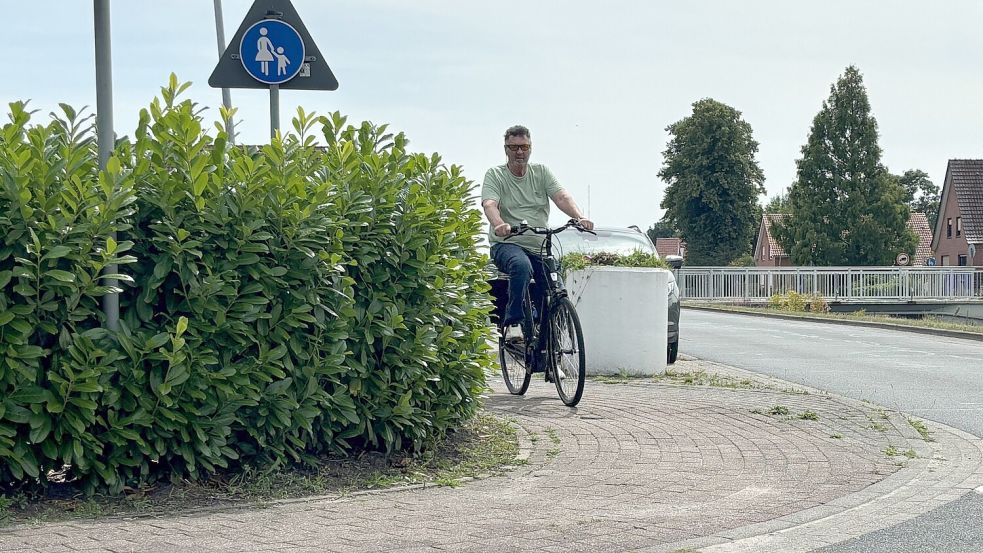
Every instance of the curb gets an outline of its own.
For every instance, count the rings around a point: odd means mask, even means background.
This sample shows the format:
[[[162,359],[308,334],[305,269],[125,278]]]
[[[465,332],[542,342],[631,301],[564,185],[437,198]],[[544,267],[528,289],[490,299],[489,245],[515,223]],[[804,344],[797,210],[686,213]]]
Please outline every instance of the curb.
[[[983,333],[977,333],[954,330],[937,329],[868,321],[858,321],[843,319],[829,319],[817,317],[811,317],[780,313],[752,312],[705,305],[683,304],[684,309],[708,311],[760,317],[843,325],[885,329],[970,340],[983,341]]]

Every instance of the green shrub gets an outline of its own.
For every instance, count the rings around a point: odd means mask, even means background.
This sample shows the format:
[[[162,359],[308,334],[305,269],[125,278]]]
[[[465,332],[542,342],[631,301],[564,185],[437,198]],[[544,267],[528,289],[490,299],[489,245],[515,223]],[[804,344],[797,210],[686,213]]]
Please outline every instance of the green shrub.
[[[736,258],[729,263],[728,266],[733,267],[752,267],[756,266],[756,262],[752,254],[747,253]]]
[[[293,132],[264,147],[229,148],[223,131],[210,138],[195,104],[177,99],[185,87],[173,77],[160,98],[143,111],[133,139],[119,141],[107,174],[97,172],[91,126],[72,112],[46,126],[28,127],[29,114],[17,103],[0,140],[0,221],[7,232],[0,259],[0,485],[45,485],[44,473],[70,464],[68,476],[86,490],[118,491],[163,479],[200,477],[245,462],[273,465],[308,461],[325,452],[345,452],[357,447],[418,450],[474,415],[486,368],[490,366],[487,285],[482,277],[483,260],[476,250],[481,218],[470,199],[473,184],[437,156],[408,153],[406,137],[368,123],[350,127],[338,113],[326,118],[299,111]],[[119,333],[105,332],[98,298],[108,291],[94,278],[109,262],[125,265]],[[327,147],[315,148],[313,132],[320,125]],[[119,243],[105,238],[118,231]]]
[[[807,307],[809,312],[824,313],[828,313],[831,309],[827,300],[821,295],[817,293],[814,293],[807,297]]]
[[[769,305],[773,308],[793,312],[801,312],[806,310],[806,297],[799,293],[794,291],[789,291],[783,294],[773,294],[769,300]]]
[[[99,467],[98,432],[101,396],[110,384],[115,364],[122,357],[102,327],[103,315],[99,301],[110,289],[100,283],[99,274],[108,264],[129,264],[134,258],[122,255],[133,244],[108,238],[112,232],[125,230],[133,209],[132,179],[114,162],[107,174],[98,173],[92,121],[67,106],[47,124],[31,124],[32,115],[21,102],[10,103],[9,122],[0,132],[0,223],[4,237],[0,250],[0,487],[37,478],[46,471],[70,463],[80,467]]]
[[[793,312],[807,312],[827,313],[831,310],[829,304],[823,296],[817,293],[806,295],[793,291],[789,291],[783,294],[778,294],[772,295],[769,299],[769,304],[771,308]]]
[[[561,259],[560,263],[564,275],[570,271],[583,269],[590,266],[645,267],[671,269],[665,260],[656,255],[637,250],[629,254],[622,254],[610,252],[597,252],[588,254],[577,252],[565,254]]]

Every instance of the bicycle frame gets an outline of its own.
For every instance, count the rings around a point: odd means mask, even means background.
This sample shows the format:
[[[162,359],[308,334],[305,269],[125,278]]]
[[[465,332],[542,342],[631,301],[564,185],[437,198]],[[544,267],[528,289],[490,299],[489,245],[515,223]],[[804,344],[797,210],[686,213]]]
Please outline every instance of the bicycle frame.
[[[531,227],[522,223],[510,236],[516,236],[529,232],[545,236],[544,242],[541,251],[545,255],[539,255],[546,277],[542,306],[536,306],[538,310],[537,315],[531,322],[530,327],[534,328],[534,335],[527,345],[527,362],[531,362],[534,372],[546,371],[550,363],[546,363],[546,352],[544,348],[551,338],[550,316],[553,304],[560,299],[568,296],[559,273],[559,264],[553,254],[553,236],[569,228],[576,228],[582,232],[592,232],[581,228],[578,223],[572,220],[562,226],[554,229]]]

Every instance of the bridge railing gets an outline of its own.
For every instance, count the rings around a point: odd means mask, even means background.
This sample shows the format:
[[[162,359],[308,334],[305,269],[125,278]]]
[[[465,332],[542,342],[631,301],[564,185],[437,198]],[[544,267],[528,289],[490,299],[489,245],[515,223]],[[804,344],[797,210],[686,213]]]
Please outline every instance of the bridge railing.
[[[875,301],[915,301],[919,300],[948,301],[983,300],[983,270],[970,267],[825,267],[819,268],[799,267],[760,268],[756,267],[683,267],[675,272],[682,299],[764,303],[773,295],[793,291],[804,294],[817,294],[831,301],[852,302]]]

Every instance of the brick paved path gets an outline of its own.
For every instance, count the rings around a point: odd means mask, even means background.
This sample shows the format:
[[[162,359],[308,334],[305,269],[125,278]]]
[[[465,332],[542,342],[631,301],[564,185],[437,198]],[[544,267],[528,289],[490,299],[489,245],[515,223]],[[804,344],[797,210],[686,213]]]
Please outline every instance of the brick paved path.
[[[849,510],[877,504],[875,526],[917,514],[952,493],[953,482],[965,486],[979,475],[980,449],[964,436],[937,431],[938,442],[927,444],[898,416],[883,417],[878,408],[823,395],[707,387],[589,382],[581,407],[573,411],[561,405],[552,386],[535,380],[525,399],[495,392],[487,401],[488,409],[517,421],[528,462],[505,476],[469,482],[457,489],[437,487],[287,502],[265,509],[246,509],[195,515],[21,527],[0,532],[0,551],[282,551],[287,552],[478,551],[673,551],[684,546],[715,546],[721,550],[753,550],[770,536],[786,540],[767,544],[816,544],[865,531]],[[920,458],[889,457],[883,452],[892,445],[901,452],[916,447]],[[855,527],[822,527],[838,515],[849,517]],[[933,480],[936,488],[921,501],[919,478]],[[777,405],[788,407],[789,416],[766,414]],[[807,410],[818,414],[818,421],[794,418]],[[913,490],[896,500],[890,497],[899,489]],[[798,539],[793,530],[809,527]],[[699,366],[693,361],[678,368]],[[767,550],[789,550],[781,545]]]

